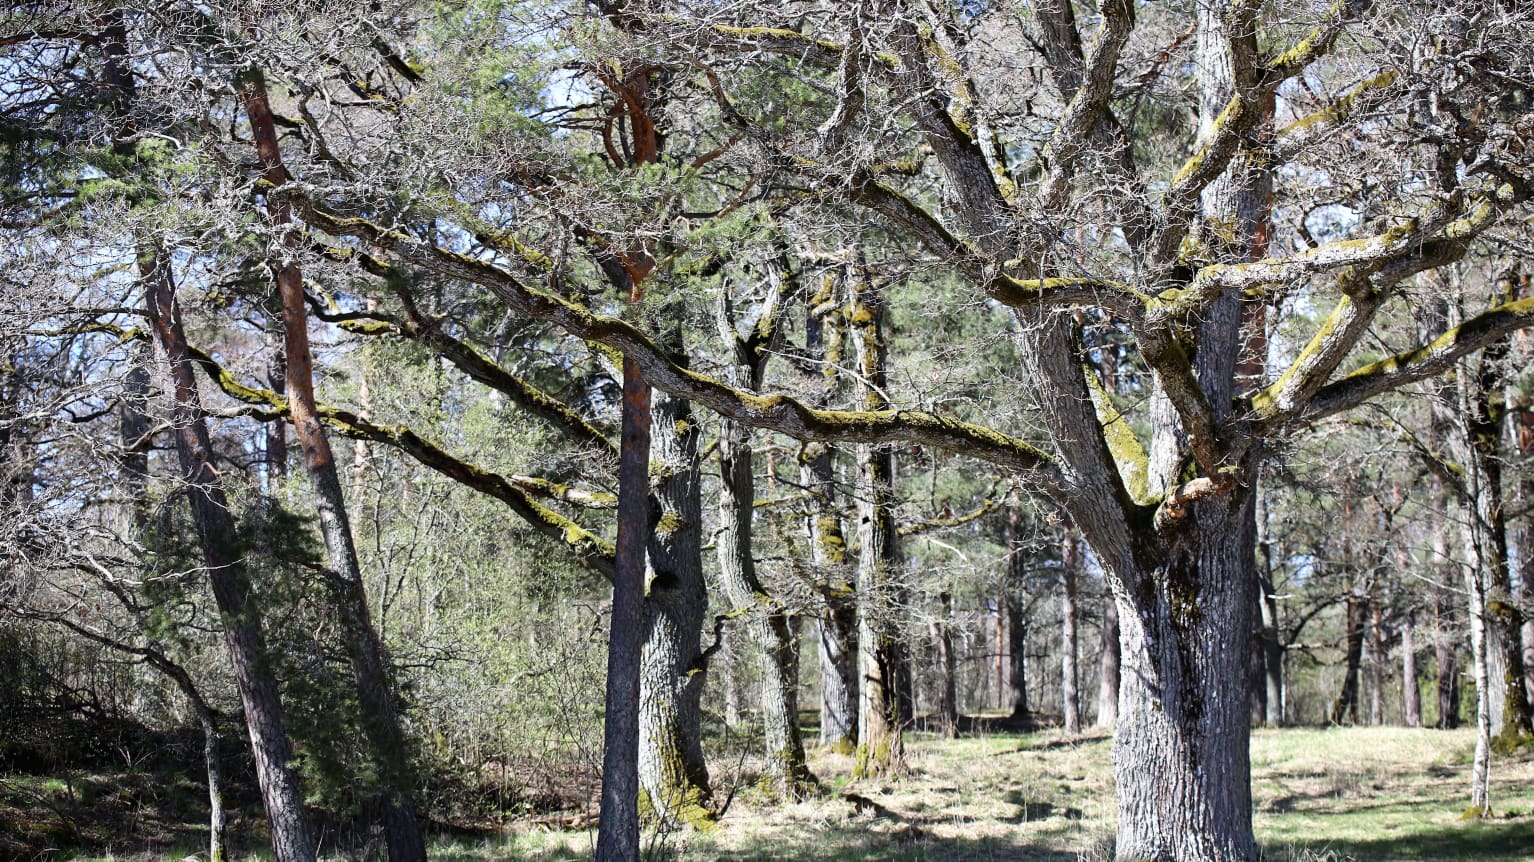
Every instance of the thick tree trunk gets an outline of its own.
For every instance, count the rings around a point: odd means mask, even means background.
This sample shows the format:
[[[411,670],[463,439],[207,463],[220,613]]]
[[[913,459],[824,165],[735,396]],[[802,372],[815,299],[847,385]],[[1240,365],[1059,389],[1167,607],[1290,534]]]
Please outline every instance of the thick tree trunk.
[[[335,585],[335,600],[358,693],[371,765],[382,785],[373,801],[378,810],[391,862],[421,862],[427,855],[415,807],[407,741],[398,716],[385,651],[372,621],[335,458],[316,411],[313,386],[313,358],[310,349],[302,272],[294,262],[273,262],[282,310],[289,412],[315,498],[321,531]],[[265,180],[277,187],[289,178],[281,157],[279,141],[264,79],[258,70],[248,70],[240,91]],[[284,204],[268,202],[269,217],[277,227],[292,225],[292,211]],[[296,252],[302,241],[296,234],[289,234],[284,244]]]
[[[1061,546],[1062,579],[1061,681],[1062,727],[1065,733],[1075,735],[1081,733],[1080,701],[1078,688],[1079,676],[1077,664],[1079,646],[1077,601],[1080,572],[1079,543],[1074,530],[1068,530]]]
[[[1102,624],[1098,706],[1094,725],[1100,728],[1112,728],[1117,720],[1121,660],[1117,604],[1110,593],[1104,597],[1102,612]]]
[[[754,509],[755,491],[749,433],[744,427],[726,420],[721,424],[719,450],[722,483],[719,507],[720,528],[716,542],[722,586],[733,609],[747,609],[746,627],[752,642],[761,647],[761,704],[765,735],[765,772],[783,799],[798,799],[805,787],[812,783],[797,720],[797,697],[794,669],[797,665],[797,647],[784,606],[766,591],[756,574],[753,555],[752,516]]]
[[[1405,726],[1413,728],[1420,727],[1422,723],[1422,705],[1415,649],[1415,620],[1416,610],[1408,610],[1402,621],[1401,629],[1402,686],[1403,694],[1403,721]]]
[[[821,721],[819,745],[849,754],[855,749],[857,734],[858,697],[857,676],[857,617],[856,602],[849,596],[829,600],[816,619],[821,687]]]
[[[258,783],[270,829],[274,854],[278,862],[312,862],[317,856],[296,775],[291,768],[292,749],[285,729],[276,679],[272,674],[260,622],[260,612],[253,598],[234,520],[220,479],[212,464],[212,447],[192,369],[169,263],[152,251],[140,256],[139,265],[146,289],[148,315],[158,343],[170,367],[174,394],[172,416],[177,452],[214,598],[224,627],[225,642],[236,679],[255,762]]]
[[[938,719],[938,732],[943,738],[954,739],[959,736],[959,716],[957,702],[956,662],[951,630],[952,610],[952,596],[945,590],[940,596],[940,615],[931,622],[931,633],[937,655],[939,679],[937,711]]]
[[[1329,711],[1329,719],[1332,724],[1358,724],[1359,679],[1366,625],[1370,603],[1368,597],[1353,592],[1346,597],[1344,676],[1340,692]]]
[[[648,586],[642,609],[644,641],[640,657],[639,773],[642,808],[666,826],[701,826],[713,821],[710,786],[701,743],[701,697],[706,676],[700,637],[708,604],[702,565],[701,469],[697,444],[700,433],[687,401],[659,393],[653,400],[650,461],[658,467],[651,479],[651,495],[658,507],[651,519],[654,526],[648,545]]]
[[[1248,743],[1247,663],[1250,652],[1254,538],[1251,491],[1238,488],[1227,497],[1198,502],[1170,540],[1165,562],[1141,582],[1137,596],[1118,594],[1125,671],[1113,757],[1120,812],[1115,856],[1121,860],[1250,862],[1257,857],[1252,833]]]
[[[612,614],[610,624],[605,693],[603,767],[597,859],[618,862],[637,862],[641,853],[638,805],[640,791],[639,768],[640,655],[644,639],[643,612],[647,542],[649,535],[649,475],[651,424],[651,392],[634,361],[626,359],[623,364],[623,395],[620,439],[619,494]]]

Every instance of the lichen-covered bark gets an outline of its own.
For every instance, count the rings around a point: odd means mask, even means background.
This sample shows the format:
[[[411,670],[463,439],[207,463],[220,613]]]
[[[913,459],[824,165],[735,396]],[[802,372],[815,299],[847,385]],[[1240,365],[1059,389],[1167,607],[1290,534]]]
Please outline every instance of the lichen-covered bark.
[[[745,611],[745,625],[751,639],[761,650],[761,703],[765,740],[765,773],[778,796],[796,800],[811,781],[797,719],[797,647],[784,606],[766,591],[755,571],[751,517],[754,509],[755,489],[749,435],[744,427],[726,421],[721,426],[719,450],[722,483],[719,505],[720,527],[716,542],[722,586],[733,609]]]
[[[1139,582],[1135,595],[1118,597],[1125,676],[1112,758],[1120,806],[1116,853],[1120,860],[1251,862],[1257,856],[1252,834],[1248,747],[1247,658],[1249,654],[1251,558],[1254,548],[1250,492],[1239,491],[1229,496],[1199,502],[1169,542],[1164,561]]]
[[[858,445],[857,507],[858,527],[857,591],[858,743],[855,757],[854,776],[875,777],[905,770],[901,693],[902,645],[900,635],[897,534],[893,516],[895,453],[889,445]],[[885,309],[882,297],[855,265],[847,267],[849,329],[855,349],[858,377],[858,394],[868,409],[887,408]]]
[[[648,543],[647,587],[642,608],[643,644],[640,655],[639,760],[640,808],[664,824],[700,827],[713,823],[711,792],[701,742],[701,699],[705,674],[700,638],[707,606],[702,560],[701,472],[698,448],[699,431],[686,400],[658,394],[652,404],[651,489],[653,531]]]

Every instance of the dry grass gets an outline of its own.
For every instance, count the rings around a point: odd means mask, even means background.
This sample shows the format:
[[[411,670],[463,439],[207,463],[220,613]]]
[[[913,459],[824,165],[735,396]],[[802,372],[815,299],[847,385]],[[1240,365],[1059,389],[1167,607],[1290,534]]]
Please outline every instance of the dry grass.
[[[1101,734],[1068,740],[1056,731],[1029,735],[997,734],[945,741],[917,735],[909,744],[910,774],[896,781],[850,782],[851,759],[823,753],[813,763],[826,791],[820,798],[784,806],[769,805],[744,793],[734,799],[721,825],[710,833],[655,837],[649,858],[686,862],[796,860],[891,860],[895,862],[978,860],[1109,860],[1115,815],[1109,767],[1110,739]],[[1255,825],[1265,859],[1275,862],[1365,862],[1372,860],[1534,860],[1534,758],[1500,759],[1493,766],[1496,819],[1461,821],[1468,785],[1471,733],[1387,728],[1257,731],[1252,743]],[[495,836],[437,840],[432,857],[440,862],[483,862],[510,859],[550,862],[590,859],[594,836],[587,832],[558,833],[518,830]],[[117,861],[180,858],[194,848],[168,855],[133,847],[103,858]]]
[[[1055,731],[1023,736],[1000,734],[948,742],[918,736],[910,745],[911,774],[897,781],[849,782],[850,759],[820,755],[814,765],[827,786],[825,797],[782,807],[737,798],[714,833],[671,836],[655,845],[652,858],[692,860],[891,860],[895,862],[957,862],[961,860],[1111,860],[1115,815],[1109,763],[1110,739],[1100,734],[1068,740]],[[1493,771],[1497,819],[1461,821],[1468,785],[1471,733],[1391,728],[1256,731],[1252,744],[1255,826],[1265,859],[1275,862],[1371,862],[1375,860],[1534,860],[1534,758],[1497,761]],[[510,836],[485,844],[443,845],[437,858],[457,862],[508,858],[549,860],[590,859],[590,838],[583,833]]]

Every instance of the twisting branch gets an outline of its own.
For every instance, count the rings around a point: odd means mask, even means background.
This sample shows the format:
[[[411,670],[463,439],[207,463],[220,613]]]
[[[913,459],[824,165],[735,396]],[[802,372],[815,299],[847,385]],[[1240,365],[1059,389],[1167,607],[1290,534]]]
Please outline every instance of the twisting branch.
[[[800,439],[863,443],[918,442],[960,450],[1030,477],[1046,487],[1059,487],[1063,478],[1053,461],[1035,445],[990,428],[918,411],[894,410],[843,411],[814,409],[784,394],[760,396],[728,386],[717,379],[683,368],[645,334],[625,321],[597,314],[565,298],[524,283],[511,274],[484,261],[432,245],[360,218],[340,218],[313,206],[297,184],[280,190],[311,225],[334,236],[353,236],[393,253],[401,260],[448,277],[458,278],[487,287],[513,311],[552,323],[577,337],[609,345],[637,362],[649,383],[705,406],[724,417]]]

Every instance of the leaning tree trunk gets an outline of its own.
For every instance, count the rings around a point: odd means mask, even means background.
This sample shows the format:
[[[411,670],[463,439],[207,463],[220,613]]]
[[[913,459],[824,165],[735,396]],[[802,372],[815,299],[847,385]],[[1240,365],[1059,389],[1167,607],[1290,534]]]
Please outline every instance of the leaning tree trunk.
[[[749,431],[736,423],[724,419],[720,431],[719,454],[722,483],[719,507],[720,526],[716,542],[722,586],[733,609],[745,610],[747,634],[761,650],[761,701],[766,746],[765,772],[783,799],[798,799],[805,788],[812,783],[797,720],[797,647],[784,605],[769,594],[756,575],[753,554],[752,517],[755,494]]]
[[[212,465],[212,447],[193,372],[171,271],[163,256],[152,252],[140,256],[139,265],[145,284],[148,316],[171,372],[173,388],[172,422],[177,452],[214,598],[224,629],[225,643],[234,672],[254,757],[258,784],[271,833],[273,851],[278,862],[312,862],[317,857],[298,779],[290,765],[293,755],[284,723],[278,688],[260,626],[260,614],[239,547],[239,536],[220,477]]]
[[[639,764],[640,808],[664,826],[704,826],[714,821],[708,775],[701,744],[701,701],[706,666],[700,642],[707,602],[702,563],[701,471],[698,448],[699,429],[685,400],[657,393],[652,404],[651,495],[657,510],[651,517],[654,528],[648,544],[648,587],[642,607],[643,645],[640,656]]]
[[[273,263],[282,310],[289,412],[315,498],[321,531],[334,582],[335,599],[358,693],[368,758],[381,785],[373,801],[378,810],[391,862],[419,862],[427,857],[412,792],[407,740],[401,725],[384,648],[372,621],[335,458],[316,410],[313,385],[313,357],[309,347],[307,310],[302,274],[296,263],[283,261]],[[246,73],[240,92],[265,181],[279,187],[288,179],[264,79],[257,69]],[[289,205],[268,201],[271,222],[283,229],[295,221]],[[295,232],[285,237],[285,247],[296,253],[303,242]]]
[[[141,349],[126,377],[120,421],[120,428],[123,448],[122,467],[128,486],[127,492],[133,520],[132,534],[139,543],[148,542],[149,517],[147,491],[149,477],[148,450],[153,442],[150,422],[146,412],[150,388],[150,378],[147,366],[152,348],[142,343]],[[155,646],[142,653],[148,663],[175,682],[195,714],[203,737],[204,764],[209,798],[209,862],[227,862],[228,818],[224,803],[224,783],[219,744],[214,713],[185,669],[168,658]],[[154,251],[143,251],[146,258],[158,257]],[[147,631],[144,620],[139,617],[140,631]]]

